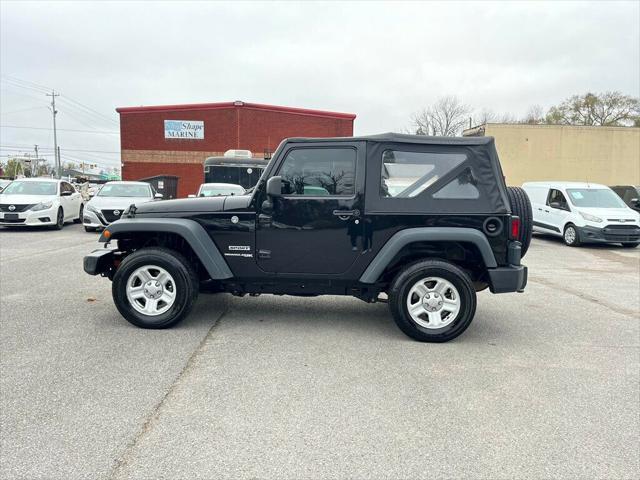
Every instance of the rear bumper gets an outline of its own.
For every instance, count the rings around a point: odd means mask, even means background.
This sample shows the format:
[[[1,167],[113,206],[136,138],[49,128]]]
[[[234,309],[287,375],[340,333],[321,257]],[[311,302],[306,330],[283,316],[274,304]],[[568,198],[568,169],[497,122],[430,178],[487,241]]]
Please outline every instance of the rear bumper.
[[[490,292],[497,293],[522,292],[526,286],[527,283],[528,271],[527,267],[523,265],[511,266],[488,269]]]
[[[114,251],[107,249],[98,249],[83,258],[83,267],[85,272],[91,275],[99,275],[107,272],[113,268],[113,261]]]
[[[640,228],[634,225],[623,226],[621,225],[610,225],[603,228],[598,228],[589,226],[581,227],[576,227],[580,241],[584,243],[631,243],[640,241]]]

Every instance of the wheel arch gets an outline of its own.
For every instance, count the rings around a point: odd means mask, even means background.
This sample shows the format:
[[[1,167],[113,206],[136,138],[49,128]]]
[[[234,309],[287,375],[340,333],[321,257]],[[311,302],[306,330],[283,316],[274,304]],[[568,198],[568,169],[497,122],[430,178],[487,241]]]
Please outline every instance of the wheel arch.
[[[393,235],[381,249],[360,277],[360,282],[367,284],[376,283],[394,263],[401,259],[413,248],[419,251],[426,246],[452,242],[456,245],[469,248],[482,262],[484,268],[494,268],[498,266],[489,242],[482,232],[471,228],[453,227],[421,227],[402,230]],[[440,259],[451,261],[446,255]]]
[[[189,247],[211,279],[217,280],[233,278],[232,272],[215,244],[201,225],[193,220],[176,218],[154,218],[152,219],[121,219],[111,224],[102,232],[99,241],[105,243],[114,240],[125,240],[130,237],[138,238],[143,234],[145,241],[153,241],[154,235],[158,237],[165,235],[174,236],[183,240]]]

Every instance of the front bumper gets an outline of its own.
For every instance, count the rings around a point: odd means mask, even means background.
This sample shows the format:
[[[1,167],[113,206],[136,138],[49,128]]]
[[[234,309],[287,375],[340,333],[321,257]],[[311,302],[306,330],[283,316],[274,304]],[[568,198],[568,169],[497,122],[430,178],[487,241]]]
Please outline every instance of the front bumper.
[[[114,251],[107,249],[98,249],[83,258],[83,267],[85,272],[91,275],[97,275],[106,273],[114,267]]]
[[[108,225],[108,224],[104,218],[100,218],[95,212],[90,211],[85,208],[83,215],[83,224],[85,227],[98,228],[103,228]]]
[[[28,210],[24,212],[14,213],[0,212],[0,225],[5,226],[32,226],[55,225],[57,216],[57,207],[54,206],[48,209],[35,211],[31,210]]]
[[[629,243],[640,242],[640,228],[636,225],[621,225],[608,225],[602,228],[592,227],[593,226],[576,227],[580,241],[584,243]]]

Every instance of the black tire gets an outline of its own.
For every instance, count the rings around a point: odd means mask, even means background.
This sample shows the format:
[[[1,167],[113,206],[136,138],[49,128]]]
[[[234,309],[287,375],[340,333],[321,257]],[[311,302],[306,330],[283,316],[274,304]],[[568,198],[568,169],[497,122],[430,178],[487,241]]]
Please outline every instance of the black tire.
[[[507,191],[513,216],[516,215],[520,218],[520,234],[518,239],[521,243],[521,257],[524,257],[528,250],[531,242],[533,227],[533,216],[531,202],[526,192],[521,187],[507,187]]]
[[[399,328],[409,337],[422,342],[446,342],[462,334],[471,323],[475,314],[476,306],[476,294],[472,281],[466,273],[455,265],[444,261],[434,260],[422,260],[407,266],[394,278],[389,291],[389,306],[394,319]],[[411,316],[407,307],[407,298],[412,287],[420,280],[428,277],[438,277],[448,281],[457,289],[460,299],[460,310],[453,322],[441,328],[427,328],[417,323]]]
[[[577,228],[571,223],[566,225],[563,234],[563,240],[566,245],[573,247],[577,247],[581,245],[579,234]],[[567,232],[569,229],[573,229],[574,234],[573,235],[573,241],[571,241],[571,235],[568,235]],[[569,239],[566,237],[570,237]]]
[[[85,232],[95,232],[96,230],[96,228],[94,227],[89,227],[85,226],[84,228]]]
[[[78,218],[73,221],[77,224],[82,223],[83,219],[84,204],[81,203],[80,207],[79,214]]]
[[[59,208],[56,215],[56,223],[53,227],[53,229],[57,230],[61,230],[64,226],[64,212],[62,207],[59,207]]]
[[[631,242],[627,243],[623,243],[621,244],[623,248],[635,248],[639,246],[640,244],[640,242]]]
[[[164,248],[153,247],[149,248],[143,248],[125,258],[114,275],[112,286],[112,295],[117,309],[126,320],[137,327],[151,329],[162,329],[174,326],[187,316],[193,307],[199,292],[199,282],[197,274],[190,262],[178,252]],[[128,280],[135,270],[146,265],[153,265],[163,268],[172,276],[175,283],[176,298],[170,309],[165,312],[155,316],[145,315],[137,311],[131,304],[127,297],[126,289]]]

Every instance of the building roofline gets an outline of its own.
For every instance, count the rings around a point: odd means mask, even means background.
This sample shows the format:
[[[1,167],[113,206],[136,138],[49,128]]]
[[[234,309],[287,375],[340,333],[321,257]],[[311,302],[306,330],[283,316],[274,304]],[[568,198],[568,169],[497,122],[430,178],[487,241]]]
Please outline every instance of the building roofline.
[[[121,114],[170,111],[174,112],[181,111],[208,110],[240,108],[302,115],[353,120],[356,118],[356,114],[291,107],[264,104],[237,101],[233,102],[203,103],[189,104],[128,107],[117,107],[115,111]]]
[[[479,129],[486,128],[487,126],[500,128],[502,127],[524,129],[526,128],[541,129],[565,128],[570,129],[597,130],[615,130],[636,131],[640,131],[640,128],[631,126],[607,126],[585,125],[552,124],[538,124],[516,123],[490,122],[469,128],[463,130],[463,135],[468,132],[471,133]]]

